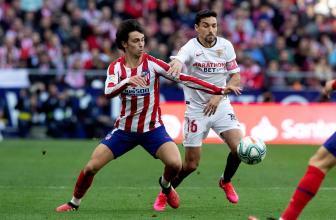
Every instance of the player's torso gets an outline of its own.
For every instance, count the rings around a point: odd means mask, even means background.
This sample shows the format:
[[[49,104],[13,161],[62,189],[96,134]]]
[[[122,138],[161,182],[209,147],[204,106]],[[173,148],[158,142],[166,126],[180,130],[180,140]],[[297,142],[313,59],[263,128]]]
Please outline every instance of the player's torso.
[[[158,114],[159,108],[159,80],[158,76],[153,69],[150,61],[145,60],[136,68],[129,68],[122,64],[120,64],[119,81],[137,75],[144,76],[146,80],[146,85],[147,86],[143,87],[132,85],[127,86],[120,94],[121,102],[121,112],[118,121],[117,126],[121,129],[128,131],[137,132],[144,132],[148,131],[152,128],[160,126],[160,115]]]
[[[132,85],[127,86],[127,88],[122,91],[120,96],[122,100],[127,101],[125,102],[130,102],[135,99],[140,103],[144,101],[144,99],[148,97],[149,96],[154,96],[155,79],[156,79],[155,73],[150,71],[149,67],[147,68],[143,68],[143,63],[136,68],[132,68],[124,67],[126,75],[120,77],[120,81],[126,78],[130,78],[130,77],[138,75],[141,76],[145,76],[146,82],[146,86],[144,87]]]
[[[225,50],[227,46],[224,39],[218,37],[215,45],[210,48],[206,48],[201,45],[196,38],[192,39],[192,43],[189,48],[190,48],[190,59],[187,65],[188,69],[187,72],[191,75],[206,81],[214,84],[217,86],[222,87],[226,85],[226,80],[228,76],[228,73],[226,69],[226,62],[228,61],[226,58],[226,52]],[[185,91],[186,100],[190,102],[194,107],[203,108],[205,104],[209,101],[209,99],[212,95],[201,91],[197,91],[186,88]]]

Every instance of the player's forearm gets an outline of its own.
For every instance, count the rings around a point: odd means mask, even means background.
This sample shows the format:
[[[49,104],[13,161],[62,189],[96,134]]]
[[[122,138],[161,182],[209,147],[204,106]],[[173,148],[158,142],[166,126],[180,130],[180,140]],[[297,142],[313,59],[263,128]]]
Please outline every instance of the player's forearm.
[[[164,73],[159,73],[159,74],[167,79],[175,82],[180,83],[190,88],[198,90],[211,94],[221,95],[223,93],[223,89],[213,84],[202,80],[195,77],[184,74],[183,73],[179,74],[179,78],[174,77],[171,75]]]
[[[217,86],[211,83],[207,82],[195,77],[187,75],[181,73],[179,77],[180,82],[184,84],[186,86],[190,88],[206,92],[207,93],[217,95],[222,95],[223,93],[223,88]]]
[[[240,74],[238,73],[236,73],[233,75],[232,76],[228,82],[227,85],[238,86],[236,87],[240,86]]]
[[[112,98],[118,95],[128,86],[129,82],[129,78],[123,80],[117,84],[115,84],[112,82],[108,82],[106,86],[105,87],[105,97],[110,98]]]

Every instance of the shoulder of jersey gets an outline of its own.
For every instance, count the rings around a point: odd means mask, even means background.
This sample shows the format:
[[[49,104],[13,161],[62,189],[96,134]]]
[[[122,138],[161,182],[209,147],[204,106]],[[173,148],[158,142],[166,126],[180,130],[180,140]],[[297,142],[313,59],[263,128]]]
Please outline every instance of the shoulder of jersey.
[[[223,37],[217,37],[218,40],[220,44],[226,45],[231,44],[232,44],[230,41]]]
[[[197,38],[192,38],[184,45],[188,45],[192,46],[196,44],[197,42]]]

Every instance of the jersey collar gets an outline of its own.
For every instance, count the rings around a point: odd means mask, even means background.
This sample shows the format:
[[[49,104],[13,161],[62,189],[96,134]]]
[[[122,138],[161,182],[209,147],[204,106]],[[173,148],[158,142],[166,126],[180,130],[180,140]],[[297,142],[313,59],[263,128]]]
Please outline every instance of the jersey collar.
[[[200,41],[198,37],[196,38],[199,44],[205,48],[211,48],[215,46],[217,42],[217,38],[216,36],[215,43],[210,47],[205,47]]]

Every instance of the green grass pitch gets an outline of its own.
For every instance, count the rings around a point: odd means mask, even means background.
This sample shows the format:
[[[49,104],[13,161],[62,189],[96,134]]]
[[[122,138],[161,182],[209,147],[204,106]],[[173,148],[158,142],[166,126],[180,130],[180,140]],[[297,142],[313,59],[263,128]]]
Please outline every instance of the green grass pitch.
[[[0,219],[98,219],[223,219],[233,220],[238,219],[247,219],[248,215],[253,214],[265,219],[270,216],[278,216],[285,207],[295,187],[305,171],[308,159],[316,151],[317,147],[289,146],[268,146],[268,151],[265,159],[260,165],[241,165],[233,181],[240,198],[239,204],[235,205],[230,204],[217,184],[224,167],[228,150],[225,145],[204,145],[200,168],[182,183],[177,190],[181,200],[180,208],[174,210],[169,207],[165,212],[159,213],[152,210],[152,204],[159,190],[158,178],[161,174],[163,166],[159,160],[154,160],[140,147],[107,165],[95,178],[93,185],[82,202],[79,212],[63,213],[54,212],[55,207],[71,198],[73,187],[79,172],[89,158],[91,153],[98,141],[52,141],[9,140],[0,142]],[[305,210],[301,219],[334,219],[335,202],[336,198],[335,172],[331,171],[326,178],[318,194]]]

